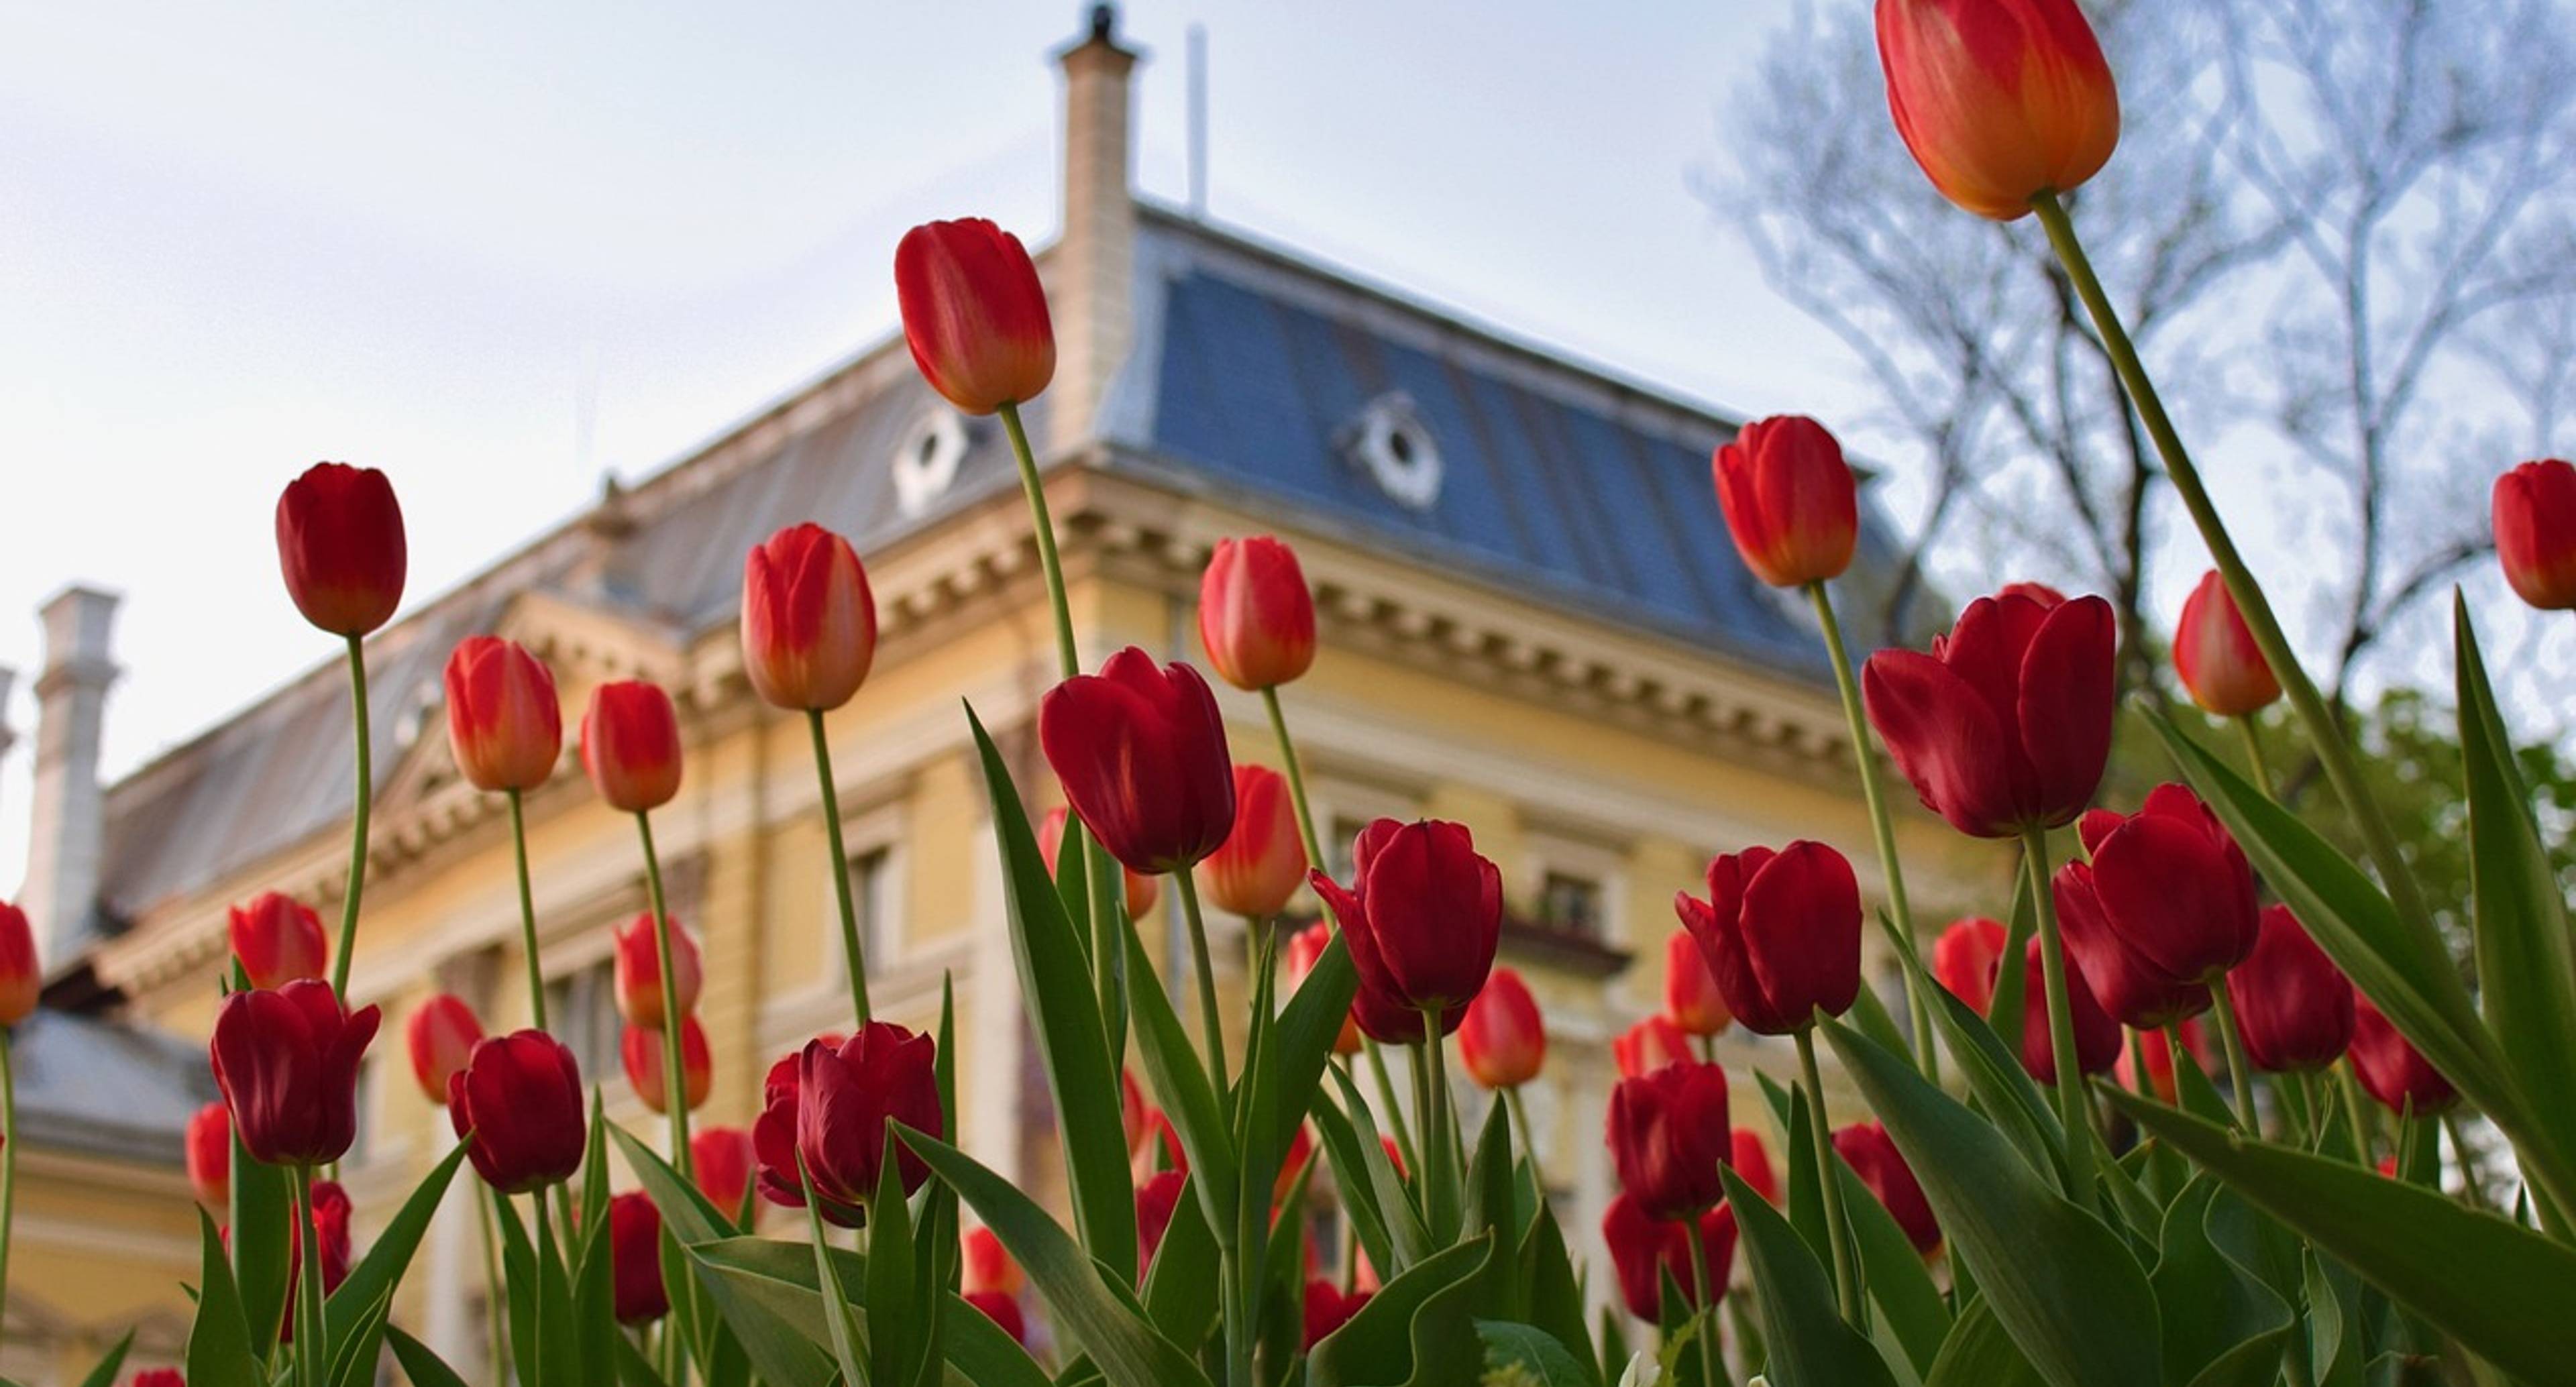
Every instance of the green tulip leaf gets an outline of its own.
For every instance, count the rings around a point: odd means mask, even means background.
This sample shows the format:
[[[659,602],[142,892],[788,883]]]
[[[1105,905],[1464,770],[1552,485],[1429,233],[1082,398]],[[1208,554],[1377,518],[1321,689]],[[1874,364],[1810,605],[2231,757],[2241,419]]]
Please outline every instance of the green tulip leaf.
[[[1399,1270],[1411,1261],[1398,1262],[1393,1250],[1388,1225],[1371,1169],[1362,1153],[1362,1141],[1349,1116],[1333,1102],[1318,1102],[1312,1111],[1322,1150],[1332,1169],[1338,1201],[1361,1249],[1375,1267]],[[1373,1135],[1367,1139],[1369,1146],[1377,1145]]]
[[[128,1330],[81,1382],[80,1387],[114,1387],[117,1376],[132,1346],[134,1331]]]
[[[1438,1252],[1386,1283],[1348,1322],[1316,1344],[1307,1362],[1307,1387],[1473,1387],[1480,1377],[1483,1356],[1474,1322],[1468,1312],[1469,1288],[1494,1250],[1488,1233]]]
[[[657,1153],[622,1128],[611,1124],[605,1131],[660,1214],[667,1237],[689,1253],[685,1260],[664,1259],[675,1320],[681,1320],[697,1297],[679,1294],[679,1287],[693,1285],[705,1292],[714,1314],[692,1342],[706,1342],[705,1359],[727,1374],[755,1369],[772,1387],[819,1387],[833,1374],[829,1358],[817,1342],[781,1325],[774,1312],[746,1295],[744,1289],[710,1276],[697,1254],[700,1248],[735,1237],[735,1222]],[[790,1248],[801,1258],[804,1249]]]
[[[1523,1237],[1519,1256],[1521,1281],[1525,1288],[1529,1317],[1535,1327],[1551,1335],[1585,1367],[1586,1383],[1592,1382],[1591,1372],[1596,1362],[1590,1331],[1584,1320],[1582,1285],[1552,1208],[1541,1203]]]
[[[288,1171],[253,1160],[235,1129],[231,1141],[228,1227],[232,1234],[232,1267],[252,1355],[264,1360],[273,1353],[288,1310],[289,1238],[296,1236]]]
[[[1194,1169],[1185,1178],[1183,1194],[1152,1257],[1140,1295],[1149,1321],[1176,1345],[1193,1346],[1205,1341],[1219,1314],[1220,1250],[1205,1213],[1205,1201],[1193,1196],[1199,1173]]]
[[[1556,1336],[1528,1324],[1495,1320],[1476,1320],[1473,1325],[1484,1347],[1483,1364],[1484,1381],[1508,1381],[1516,1387],[1596,1387],[1590,1369],[1566,1349]]]
[[[1925,1380],[1924,1387],[2047,1387],[2045,1383],[1992,1313],[1990,1305],[1981,1297],[1970,1302],[1956,1320]]]
[[[332,1342],[346,1342],[358,1321],[377,1302],[390,1295],[413,1260],[418,1247],[467,1151],[461,1142],[427,1174],[327,1301],[324,1313]]]
[[[468,1387],[466,1380],[419,1340],[397,1327],[388,1330],[388,1339],[403,1373],[414,1387]]]
[[[1928,1372],[1951,1328],[1951,1315],[1921,1256],[1896,1220],[1839,1154],[1834,1162],[1847,1219],[1860,1259],[1868,1294],[1879,1307],[1883,1326],[1892,1332],[1905,1358],[1918,1373]]]
[[[1230,1238],[1237,1211],[1237,1159],[1227,1117],[1200,1059],[1162,987],[1150,983],[1130,990],[1135,1036],[1148,1079],[1171,1120],[1186,1155],[1194,1189],[1212,1229],[1222,1227]],[[1128,925],[1128,954],[1131,960],[1151,957]]]
[[[1821,1030],[1916,1175],[1957,1258],[1971,1270],[1995,1315],[2039,1372],[2057,1387],[2161,1387],[2159,1328],[2155,1303],[2145,1275],[2117,1233],[2065,1198],[2018,1156],[1996,1128],[1921,1078],[1908,1062],[1839,1023],[1825,1022]]]
[[[692,1248],[692,1255],[708,1282],[726,1287],[813,1354],[828,1340],[829,1330],[819,1289],[820,1273],[810,1247],[800,1243],[740,1236]],[[949,1380],[985,1387],[1047,1387],[1048,1379],[1022,1347],[994,1322],[952,1293],[943,1302],[942,1328]],[[828,1255],[835,1274],[845,1287],[865,1284],[868,1258],[857,1252],[833,1247]],[[820,1377],[792,1379],[799,1385],[827,1383],[833,1372],[827,1360],[814,1358]]]
[[[202,1387],[263,1387],[264,1377],[254,1356],[223,1240],[210,1218],[201,1211],[201,1267],[197,1311],[185,1352],[185,1379]]]
[[[2016,891],[2010,947],[1999,980],[1994,1016],[2009,1017],[2017,1039],[2008,1045],[1992,1024],[1931,976],[1918,958],[1899,955],[1900,965],[1917,974],[1954,1059],[1959,1063],[1972,1095],[2027,1162],[2063,1192],[2067,1179],[2063,1159],[2064,1132],[2049,1101],[2042,1096],[2019,1059],[2018,1036],[2026,948],[2017,941],[2027,938],[2030,898],[2026,873],[2015,874],[2023,884]],[[2002,1011],[2006,988],[2011,990],[2012,1011]]]
[[[1735,1209],[1741,1241],[1757,1287],[1768,1359],[1765,1371],[1775,1387],[1894,1387],[1895,1379],[1875,1345],[1839,1317],[1831,1283],[1813,1251],[1788,1221],[1731,1169],[1724,1170],[1728,1201]]]
[[[2227,1381],[2236,1381],[2259,1364],[2256,1380],[2267,1386],[2279,1376],[2282,1343],[2291,1324],[2290,1308],[2265,1283],[2243,1276],[2209,1237],[2207,1223],[2218,1188],[2208,1176],[2195,1178],[2167,1209],[2160,1234],[2158,1264],[2150,1276],[2161,1315],[2165,1366],[2174,1382],[2192,1383],[2223,1361],[2235,1364]]]

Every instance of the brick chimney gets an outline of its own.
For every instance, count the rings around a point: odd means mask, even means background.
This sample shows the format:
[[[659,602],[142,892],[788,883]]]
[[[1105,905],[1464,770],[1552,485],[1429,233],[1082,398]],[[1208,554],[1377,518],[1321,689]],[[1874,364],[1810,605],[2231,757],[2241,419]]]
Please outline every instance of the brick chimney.
[[[1047,397],[1050,414],[1049,445],[1061,452],[1095,436],[1097,412],[1114,376],[1126,360],[1132,340],[1136,213],[1132,196],[1131,75],[1139,54],[1116,39],[1116,7],[1102,2],[1091,9],[1087,36],[1055,55],[1065,77],[1065,140],[1062,235],[1053,255],[1049,288],[1058,346],[1058,370]]]
[[[45,633],[44,665],[34,685],[39,705],[30,855],[22,903],[38,936],[41,957],[47,970],[58,968],[92,941],[103,846],[103,797],[99,771],[106,694],[120,672],[111,657],[111,628],[119,598],[114,594],[75,585],[52,598],[39,610]]]

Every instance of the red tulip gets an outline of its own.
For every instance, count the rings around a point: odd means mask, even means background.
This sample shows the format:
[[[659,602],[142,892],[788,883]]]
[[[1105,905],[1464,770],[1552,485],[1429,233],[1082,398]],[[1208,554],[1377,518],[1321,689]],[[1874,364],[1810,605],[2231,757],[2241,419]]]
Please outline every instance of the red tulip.
[[[1015,1298],[1026,1285],[1025,1274],[989,1228],[977,1228],[967,1231],[962,1240],[963,1285],[967,1291],[993,1291]]]
[[[799,1117],[799,1076],[802,1048],[775,1061],[764,1078],[763,1106],[752,1128],[753,1165],[755,1185],[766,1200],[797,1209],[806,1206],[794,1156]],[[836,1050],[846,1038],[834,1033],[816,1038]]]
[[[1777,587],[1796,587],[1837,577],[1849,566],[1857,540],[1856,482],[1835,437],[1812,418],[1787,414],[1744,424],[1733,440],[1716,450],[1713,463],[1716,490],[1730,534],[1746,566],[1764,583]]]
[[[1891,113],[1902,138],[1938,191],[1965,210],[2006,222],[2027,214],[2041,193],[2070,193],[2105,165],[2119,139],[2119,96],[2094,34],[2075,0],[1878,0],[1877,35]]]
[[[991,415],[1007,404],[1027,403],[1047,387],[1055,367],[1055,345],[1045,296],[1031,261],[1018,239],[983,218],[928,223],[911,229],[897,246],[895,269],[900,310],[911,355],[928,383],[960,410],[971,415]]]
[[[1448,1008],[1472,1001],[1486,981],[1498,942],[1502,911],[1500,876],[1496,865],[1476,852],[1468,828],[1450,822],[1378,819],[1361,832],[1354,847],[1354,883],[1347,890],[1317,870],[1310,880],[1337,917],[1364,991],[1409,1009]]]
[[[667,803],[678,794],[683,764],[675,710],[666,691],[642,680],[605,683],[595,688],[581,725],[581,755],[584,767],[601,798],[616,810],[642,814]]]
[[[1285,951],[1288,992],[1293,995],[1322,956],[1333,938],[1333,929],[1329,923],[1319,921],[1291,935]],[[1355,1015],[1347,1016],[1334,1042],[1334,1053],[1346,1056],[1358,1053],[1362,1047],[1362,1039]]]
[[[1179,1171],[1165,1171],[1140,1184],[1135,1192],[1135,1212],[1138,1236],[1138,1281],[1141,1286],[1178,1206],[1186,1176]]]
[[[2005,584],[1997,590],[1995,597],[2019,596],[2037,603],[2044,609],[2053,609],[2068,601],[2063,592],[2048,584],[2027,580],[2020,580]]]
[[[1142,1174],[1145,1178],[1165,1170],[1186,1174],[1189,1168],[1187,1157],[1168,1114],[1157,1108],[1150,1115],[1149,1124],[1151,1135],[1146,1145],[1147,1159]]]
[[[1151,657],[1132,645],[1109,658],[1098,676],[1072,676],[1048,692],[1040,703],[1040,744],[1074,811],[1114,857],[1136,872],[1157,875],[1190,867],[1222,845],[1235,823],[1234,780],[1223,727],[1212,693],[1197,672],[1180,662],[1158,669]]]
[[[551,673],[543,662],[514,642],[480,634],[461,641],[452,652],[444,673],[450,747],[456,765],[464,780],[487,792],[535,790],[549,781],[560,755],[562,738],[560,703]]]
[[[200,1203],[221,1218],[229,1207],[231,1140],[231,1122],[225,1103],[218,1101],[203,1105],[187,1122],[184,1135],[185,1166],[190,1183]]]
[[[620,1048],[624,1069],[631,1087],[643,1105],[657,1114],[666,1113],[668,1098],[665,1073],[667,1062],[665,1032],[629,1023],[622,1030]],[[712,1085],[711,1052],[703,1029],[695,1017],[684,1018],[681,1034],[687,1106],[692,1112],[704,1105]]]
[[[254,989],[275,990],[296,979],[320,979],[327,974],[328,943],[323,926],[315,910],[276,891],[265,892],[229,910],[229,934],[232,953]]]
[[[1222,909],[1252,920],[1279,916],[1305,881],[1309,866],[1299,831],[1293,799],[1285,777],[1267,767],[1246,763],[1233,767],[1236,813],[1232,829],[1221,846],[1198,865],[1199,882],[1209,899]]]
[[[1733,1155],[1724,1069],[1712,1064],[1673,1064],[1638,1078],[1624,1079],[1612,1090],[1606,1129],[1622,1187],[1653,1217],[1672,1219],[1697,1216],[1715,1206],[1725,1195],[1720,1169]]]
[[[1515,969],[1504,967],[1493,970],[1482,990],[1470,1005],[1457,1032],[1461,1061],[1474,1082],[1489,1090],[1514,1088],[1537,1076],[1544,1061],[1547,1041],[1544,1022],[1534,997]]]
[[[1665,978],[1666,1015],[1685,1033],[1702,1037],[1718,1035],[1730,1027],[1734,1018],[1702,951],[1688,929],[1676,929],[1667,939]]]
[[[1948,635],[1935,638],[1931,654],[1885,649],[1870,656],[1862,675],[1869,719],[1926,806],[1972,837],[2011,837],[2028,828],[2060,826],[2080,813],[2099,785],[2109,746],[2113,708],[2114,622],[2109,604],[2091,595],[2050,608],[2028,597],[2009,595],[1974,600]]]
[[[1125,909],[1132,920],[1143,920],[1159,897],[1159,877],[1139,873],[1121,865]],[[1066,807],[1058,806],[1049,810],[1040,822],[1036,832],[1038,845],[1050,876],[1057,874],[1060,849],[1068,814]]]
[[[352,1250],[350,1226],[352,1204],[343,1187],[334,1181],[318,1180],[311,1185],[310,1198],[324,1293],[326,1297],[344,1282],[350,1270]],[[303,1242],[289,1213],[288,1268],[285,1301],[287,1309],[281,1322],[279,1342],[292,1344],[297,1287],[302,1268]]]
[[[2225,981],[2252,1067],[2271,1073],[2322,1070],[2343,1056],[2352,1041],[2357,1021],[2353,987],[2286,905],[2274,905],[2262,910],[2259,940],[2251,955]]]
[[[2065,961],[2070,1015],[2079,1072],[2089,1076],[2109,1071],[2122,1055],[2123,1028],[2100,1005],[2081,966],[2070,951]],[[2035,938],[2026,942],[2021,1058],[2027,1072],[2042,1086],[2054,1086],[2057,1073],[2043,970],[2041,942]]]
[[[1622,1078],[1639,1078],[1670,1065],[1698,1061],[1690,1046],[1690,1036],[1674,1021],[1665,1015],[1654,1015],[1642,1019],[1614,1038],[1613,1049],[1616,1066]]]
[[[2178,1092],[2169,1044],[2163,1035],[2141,1035],[2138,1051],[2145,1056],[2146,1088],[2141,1087],[2129,1053],[2124,1052],[2114,1067],[2114,1079],[2124,1087],[2143,1094],[2149,1087],[2159,1100],[2171,1106],[2178,1102]],[[2205,1072],[2210,1059],[2205,1034],[2197,1018],[2181,1020],[2178,1025],[2185,1048]]]
[[[2197,982],[2177,982],[2113,928],[2097,891],[2093,866],[2072,860],[2057,871],[2051,885],[2071,977],[2081,974],[2100,1008],[2123,1025],[2147,1032],[2207,1009],[2211,1001],[2207,985]],[[2042,991],[2039,978],[2026,982],[2026,992]]]
[[[2492,493],[2493,532],[2500,563],[2511,587],[2529,604],[2542,610],[2576,609],[2576,468],[2563,460],[2549,459],[2522,463],[2498,478]]]
[[[1936,940],[1933,952],[1933,972],[1940,984],[1981,1016],[1990,1011],[1998,964],[2009,938],[2005,925],[1989,918],[1972,917],[1954,921]]]
[[[2421,1116],[2445,1111],[2456,1103],[2459,1094],[2450,1082],[2421,1054],[2396,1029],[2367,997],[2355,992],[2355,1025],[2348,1050],[2363,1089],[2393,1112]]]
[[[0,1026],[13,1027],[25,1021],[35,1011],[41,992],[42,978],[30,921],[19,907],[0,900]]]
[[[2218,572],[2208,571],[2183,605],[2174,636],[2173,658],[2176,674],[2197,705],[2214,715],[2233,717],[2249,716],[2280,698],[2280,687]]]
[[[474,1046],[465,1068],[451,1077],[448,1104],[453,1126],[460,1138],[470,1135],[469,1158],[486,1183],[502,1194],[522,1193],[567,1180],[581,1167],[587,1137],[583,1087],[571,1050],[542,1031],[529,1029],[482,1040]]]
[[[746,676],[762,700],[776,707],[797,710],[826,710],[841,707],[853,697],[869,671],[878,632],[873,597],[860,559],[845,538],[807,522],[781,529],[747,555],[741,611],[741,635]]]
[[[1354,995],[1352,1018],[1363,1035],[1384,1045],[1408,1046],[1422,1044],[1425,1038],[1422,1014],[1391,991],[1370,986],[1364,979]],[[1471,1002],[1456,1002],[1441,1008],[1438,1030],[1441,1035],[1451,1034],[1461,1025]]]
[[[2210,982],[2246,959],[2259,935],[2259,912],[2254,877],[2242,851],[2213,815],[2184,785],[2164,784],[2150,792],[2141,811],[2122,820],[2106,814],[2087,815],[2082,834],[2090,851],[2093,883],[2111,928],[2130,949],[2175,982]]]
[[[663,996],[657,930],[649,910],[612,929],[614,999],[619,1013],[629,1024],[657,1030],[663,1027],[670,1013]],[[668,921],[672,947],[672,971],[679,1002],[677,1011],[684,1016],[693,1014],[703,985],[703,965],[699,950],[684,926],[676,918]]]
[[[701,1193],[730,1218],[741,1209],[752,1178],[753,1154],[750,1132],[738,1127],[717,1125],[700,1128],[691,1134],[692,1174]]]
[[[1940,1246],[1942,1237],[1938,1222],[1913,1172],[1881,1124],[1873,1122],[1843,1127],[1832,1134],[1834,1149],[1878,1199],[1918,1251],[1927,1255]]]
[[[642,1192],[631,1191],[612,1196],[608,1211],[614,1318],[620,1325],[637,1326],[662,1318],[670,1310],[661,1264],[661,1217],[651,1199]]]
[[[423,1001],[411,1014],[405,1026],[407,1047],[413,1072],[422,1090],[433,1105],[445,1104],[451,1077],[465,1066],[473,1046],[483,1038],[483,1031],[471,1008],[459,997],[441,992]]]
[[[327,632],[359,637],[384,625],[400,604],[406,573],[405,535],[401,511],[390,484],[381,471],[320,462],[286,487],[276,507],[275,533],[283,577],[291,598],[308,622]]]
[[[1122,1067],[1120,1075],[1122,1132],[1133,1164],[1150,1151],[1150,1142],[1154,1134],[1152,1123],[1155,1115],[1132,1071]]]
[[[166,1368],[140,1370],[129,1380],[128,1387],[186,1387],[185,1378],[179,1370]]]
[[[1632,1315],[1651,1322],[1660,1319],[1663,1277],[1669,1272],[1685,1307],[1697,1308],[1700,1302],[1698,1271],[1691,1266],[1688,1234],[1682,1222],[1653,1219],[1630,1194],[1615,1195],[1604,1217],[1602,1232],[1619,1282],[1622,1302]],[[1737,1233],[1736,1221],[1731,1207],[1721,1206],[1700,1217],[1700,1231],[1707,1255],[1707,1286],[1721,1296],[1730,1276]]]
[[[1014,1297],[997,1291],[987,1290],[968,1290],[960,1298],[993,1322],[1016,1342],[1026,1346],[1028,1330],[1024,1314]]]
[[[1325,1338],[1349,1322],[1372,1297],[1373,1292],[1357,1289],[1345,1294],[1329,1279],[1311,1279],[1305,1285],[1303,1301],[1303,1330],[1301,1349],[1310,1352]]]
[[[818,1039],[808,1043],[799,1056],[792,1151],[781,1149],[767,1111],[753,1130],[761,1165],[794,1174],[800,1156],[824,1216],[845,1227],[859,1227],[878,1190],[890,1120],[934,1137],[944,1132],[934,1067],[935,1045],[931,1038],[887,1022],[872,1022],[837,1047]],[[908,1197],[928,1177],[928,1167],[901,1141],[894,1143],[900,1187]]]
[[[1802,839],[1777,852],[1759,846],[1713,860],[1708,870],[1709,901],[1677,893],[1676,910],[1700,947],[1734,1015],[1759,1034],[1784,1035],[1807,1027],[1817,1009],[1838,1017],[1853,1004],[1859,985],[1861,914],[1857,883],[1847,859],[1829,846]]]
[[[1314,604],[1293,549],[1271,536],[1220,539],[1202,575],[1198,628],[1211,667],[1227,682],[1249,692],[1293,682],[1311,667],[1316,645]]]
[[[375,1006],[347,1013],[328,983],[297,979],[276,990],[256,989],[232,993],[219,1006],[210,1047],[213,1071],[246,1151],[265,1165],[319,1166],[342,1158],[354,1138],[356,1071],[381,1019]]]
[[[1779,1200],[1779,1191],[1775,1174],[1768,1152],[1758,1133],[1748,1127],[1734,1130],[1732,1142],[1732,1164],[1737,1174],[1748,1187],[1765,1200],[1776,1205]]]

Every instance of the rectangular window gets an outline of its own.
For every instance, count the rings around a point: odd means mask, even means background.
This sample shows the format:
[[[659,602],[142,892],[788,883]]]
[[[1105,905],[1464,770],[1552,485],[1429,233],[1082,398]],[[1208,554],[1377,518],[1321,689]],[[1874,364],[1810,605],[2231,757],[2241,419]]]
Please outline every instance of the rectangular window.
[[[344,1159],[351,1166],[362,1166],[371,1158],[377,1124],[375,1110],[380,1083],[381,1066],[376,1056],[363,1059],[358,1069],[354,1093],[354,1109],[355,1121],[352,1140]]]
[[[614,1002],[613,958],[606,958],[547,981],[550,1031],[573,1052],[582,1075],[603,1083],[608,1075],[624,1073],[619,1046],[621,1024]]]
[[[1352,880],[1355,865],[1354,854],[1356,840],[1370,820],[1338,815],[1332,819],[1329,839],[1325,845],[1329,861],[1327,874],[1335,880],[1347,884]]]
[[[855,853],[846,864],[853,912],[863,952],[871,962],[871,972],[884,968],[891,922],[891,848],[880,846]],[[838,964],[844,953],[837,901],[833,901],[827,915],[830,957]]]
[[[1598,880],[1551,870],[1544,878],[1539,909],[1540,923],[1550,929],[1585,939],[1599,938],[1602,926],[1602,889]]]

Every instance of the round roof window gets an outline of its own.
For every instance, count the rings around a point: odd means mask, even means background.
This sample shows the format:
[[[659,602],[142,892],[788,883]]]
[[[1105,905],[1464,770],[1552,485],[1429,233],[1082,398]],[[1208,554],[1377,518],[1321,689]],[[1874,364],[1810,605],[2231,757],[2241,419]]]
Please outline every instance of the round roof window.
[[[968,442],[964,423],[954,412],[941,408],[926,415],[905,432],[892,455],[891,470],[899,511],[907,518],[920,514],[952,485]]]
[[[1346,450],[1351,458],[1391,500],[1412,510],[1427,510],[1437,499],[1443,474],[1440,449],[1411,399],[1400,391],[1378,397],[1363,408],[1349,429]]]

